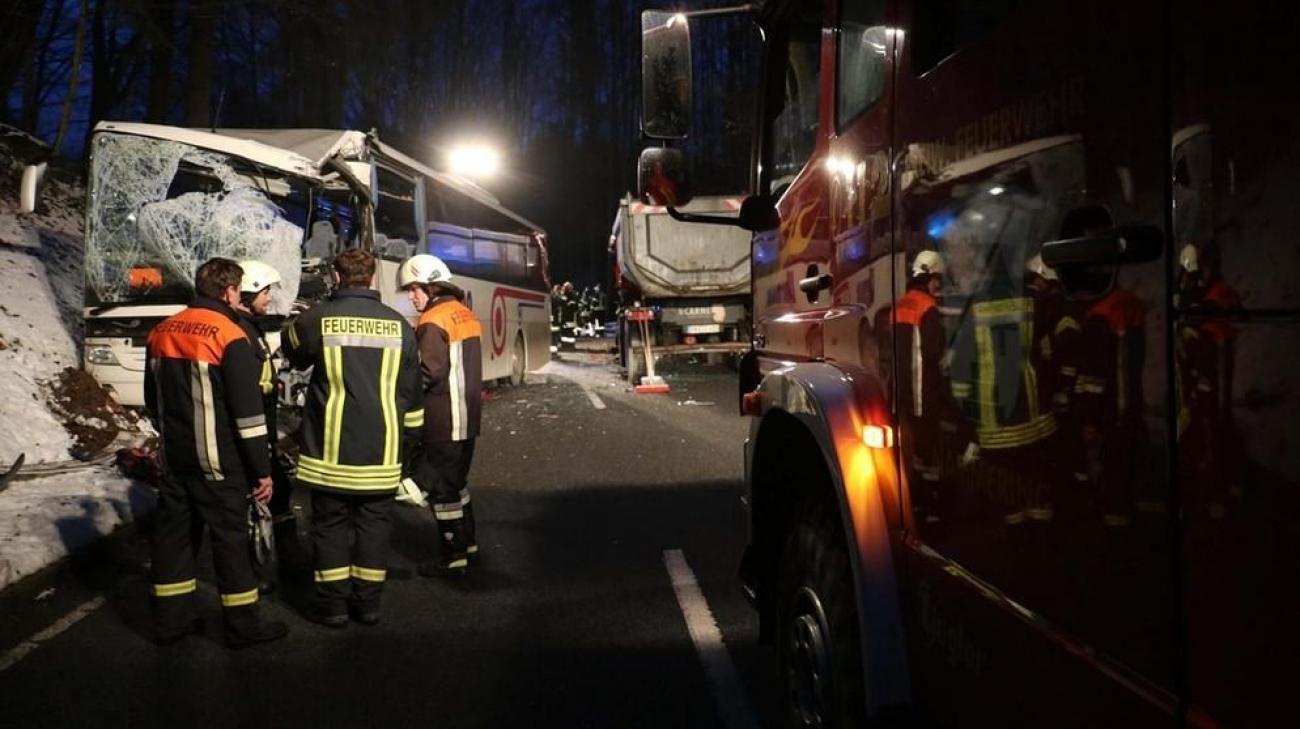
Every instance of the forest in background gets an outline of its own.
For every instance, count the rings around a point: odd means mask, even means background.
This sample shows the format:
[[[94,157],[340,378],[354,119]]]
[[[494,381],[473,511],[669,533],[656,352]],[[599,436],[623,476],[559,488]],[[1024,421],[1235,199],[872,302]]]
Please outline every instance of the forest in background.
[[[619,198],[635,186],[635,157],[648,142],[639,134],[640,10],[666,4],[601,0],[382,0],[323,3],[310,0],[9,0],[0,26],[0,119],[52,143],[62,156],[78,164],[90,129],[99,120],[140,121],[196,127],[301,127],[377,129],[382,139],[438,168],[443,146],[468,136],[489,138],[503,149],[505,175],[485,185],[507,205],[544,226],[550,235],[553,278],[583,284],[609,281],[606,241]],[[744,20],[729,20],[695,36],[696,109],[692,137],[685,143],[700,192],[744,193],[759,51],[756,31]],[[713,0],[688,3],[691,8],[725,4]]]

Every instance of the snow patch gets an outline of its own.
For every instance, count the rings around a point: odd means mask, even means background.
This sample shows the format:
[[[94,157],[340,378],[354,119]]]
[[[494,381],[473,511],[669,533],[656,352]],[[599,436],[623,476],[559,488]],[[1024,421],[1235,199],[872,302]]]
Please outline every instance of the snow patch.
[[[153,489],[144,484],[120,476],[110,467],[101,467],[47,478],[13,482],[0,499],[0,590],[105,536],[154,508],[157,499]]]

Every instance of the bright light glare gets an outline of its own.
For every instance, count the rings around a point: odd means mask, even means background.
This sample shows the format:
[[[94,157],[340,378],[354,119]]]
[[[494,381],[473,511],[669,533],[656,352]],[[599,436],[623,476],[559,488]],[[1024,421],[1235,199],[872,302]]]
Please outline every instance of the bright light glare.
[[[1006,190],[1000,186],[996,186],[989,189],[989,194],[994,196],[1002,194]]]
[[[888,426],[870,424],[863,427],[863,441],[869,448],[876,449],[882,449],[892,447],[893,443],[893,436],[892,429]]]
[[[492,177],[499,170],[500,162],[499,153],[493,148],[483,144],[464,144],[452,148],[448,155],[448,167],[452,173],[473,179],[480,180]]]

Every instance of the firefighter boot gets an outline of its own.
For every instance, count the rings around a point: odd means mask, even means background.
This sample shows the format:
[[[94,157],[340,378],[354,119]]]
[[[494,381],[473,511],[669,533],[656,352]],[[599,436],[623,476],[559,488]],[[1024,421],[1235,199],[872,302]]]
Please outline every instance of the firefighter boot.
[[[463,534],[464,532],[465,549],[468,559],[472,563],[477,562],[479,549],[476,539],[476,531],[473,506],[472,503],[466,503],[463,508],[464,518],[464,523]]]
[[[222,608],[226,631],[226,644],[233,649],[237,649],[260,643],[273,641],[284,637],[288,631],[286,624],[280,621],[266,621],[261,618],[256,604]]]
[[[460,577],[467,573],[468,565],[467,547],[464,532],[465,518],[438,520],[437,524],[440,534],[440,556],[438,560],[421,566],[420,573],[425,576]]]

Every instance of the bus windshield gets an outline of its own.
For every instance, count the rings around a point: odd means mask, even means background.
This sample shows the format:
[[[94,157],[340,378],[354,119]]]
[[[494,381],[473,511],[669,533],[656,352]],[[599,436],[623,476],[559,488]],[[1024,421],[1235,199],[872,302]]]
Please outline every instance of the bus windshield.
[[[101,307],[140,303],[185,303],[192,297],[194,273],[200,264],[213,257],[260,260],[275,267],[284,279],[272,298],[272,311],[287,314],[298,291],[303,239],[314,188],[307,181],[230,155],[173,141],[124,134],[98,133],[93,141],[86,249],[86,306]]]

